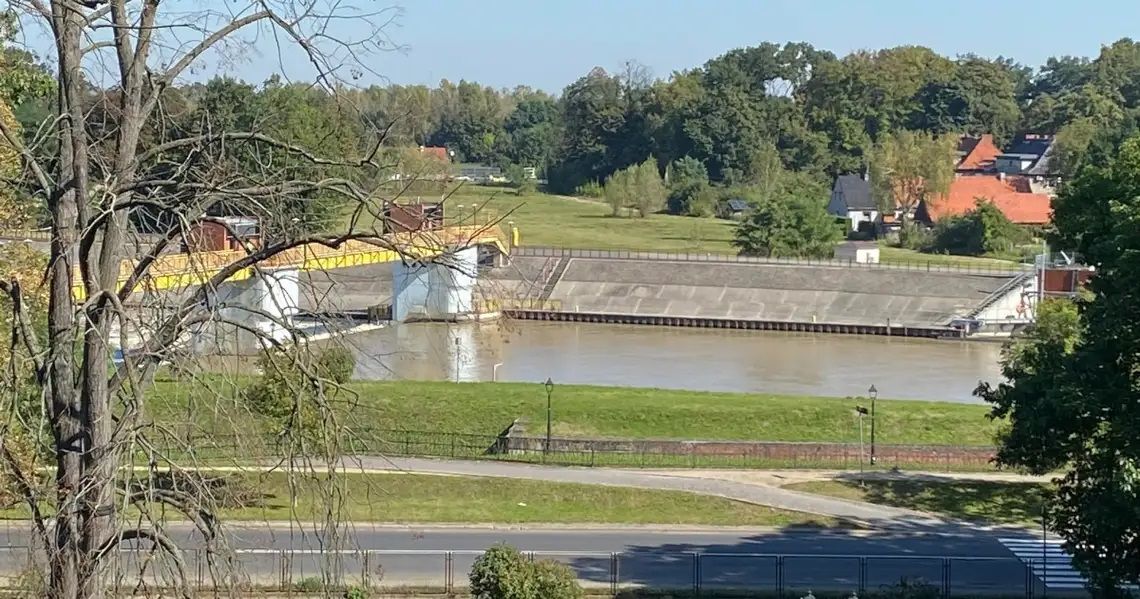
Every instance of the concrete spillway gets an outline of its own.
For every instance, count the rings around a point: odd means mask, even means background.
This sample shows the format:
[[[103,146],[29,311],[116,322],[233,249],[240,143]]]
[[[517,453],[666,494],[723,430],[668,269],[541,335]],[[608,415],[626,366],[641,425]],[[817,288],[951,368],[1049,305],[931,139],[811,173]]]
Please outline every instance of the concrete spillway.
[[[555,285],[549,299],[562,302],[562,311],[656,316],[877,325],[910,326],[942,326],[969,313],[1009,281],[1011,276],[830,266],[712,263],[574,258]],[[512,266],[492,273],[505,288],[518,290],[533,287],[526,281],[549,270],[547,258],[515,257]]]

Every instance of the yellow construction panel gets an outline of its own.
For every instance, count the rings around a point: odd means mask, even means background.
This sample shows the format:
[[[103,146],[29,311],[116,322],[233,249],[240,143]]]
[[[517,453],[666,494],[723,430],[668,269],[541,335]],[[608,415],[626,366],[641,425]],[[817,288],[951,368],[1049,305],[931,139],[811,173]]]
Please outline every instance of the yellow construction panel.
[[[311,244],[286,251],[264,262],[261,266],[265,268],[283,268],[293,266],[303,270],[341,268],[398,261],[408,257],[423,259],[438,255],[451,245],[474,246],[491,243],[503,254],[510,254],[498,228],[479,226],[454,226],[430,231],[394,234],[386,237],[383,242],[398,249],[383,248],[374,243],[357,240],[350,241],[335,249],[319,244]],[[155,290],[178,289],[205,283],[221,269],[246,255],[242,249],[192,253],[160,256],[148,270],[148,277],[139,287]],[[124,284],[136,265],[133,261],[124,261],[120,266],[119,285]],[[246,268],[233,275],[226,280],[241,280],[251,277],[252,269]],[[78,301],[86,298],[82,285],[77,285],[72,292]],[[516,227],[511,233],[515,240],[518,234]]]

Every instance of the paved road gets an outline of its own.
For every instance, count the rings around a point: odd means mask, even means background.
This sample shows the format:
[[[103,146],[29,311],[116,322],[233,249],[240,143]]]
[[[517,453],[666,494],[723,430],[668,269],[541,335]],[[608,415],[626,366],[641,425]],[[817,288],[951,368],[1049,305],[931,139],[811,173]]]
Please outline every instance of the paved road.
[[[1027,579],[1026,566],[988,534],[961,534],[901,532],[816,532],[692,530],[670,532],[639,529],[618,530],[557,528],[517,530],[360,526],[345,532],[339,547],[348,548],[342,557],[347,579],[359,580],[365,570],[387,585],[445,586],[448,580],[461,586],[478,551],[500,541],[571,565],[585,585],[621,584],[671,588],[691,588],[698,574],[703,588],[775,589],[781,576],[786,590],[800,592],[812,589],[858,590],[862,568],[864,588],[873,589],[898,582],[902,577],[919,577],[941,586],[947,562],[952,586],[956,591],[1024,593]],[[322,535],[295,526],[256,524],[230,528],[240,570],[262,584],[281,581],[283,572],[293,581],[319,574],[329,546],[322,546]],[[0,552],[0,573],[10,573],[19,566],[22,552]],[[185,547],[201,546],[190,528],[175,525],[173,535]],[[12,545],[24,542],[24,533],[11,527],[0,539]],[[192,550],[188,557],[190,575],[197,576],[199,557]],[[365,558],[359,550],[376,550]]]

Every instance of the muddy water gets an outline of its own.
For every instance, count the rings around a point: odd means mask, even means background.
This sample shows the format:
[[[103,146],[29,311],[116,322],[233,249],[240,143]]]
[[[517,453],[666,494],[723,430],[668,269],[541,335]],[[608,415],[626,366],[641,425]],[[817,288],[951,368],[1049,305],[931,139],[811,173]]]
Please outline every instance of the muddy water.
[[[1000,380],[998,361],[1001,346],[995,343],[920,340],[865,336],[817,335],[591,324],[556,324],[514,322],[473,324],[404,324],[348,337],[348,343],[357,354],[357,377],[369,379],[413,379],[540,382],[549,377],[557,383],[613,385],[703,390],[845,396],[862,395],[874,383],[882,398],[914,399],[973,402],[971,392],[981,380],[993,382]]]

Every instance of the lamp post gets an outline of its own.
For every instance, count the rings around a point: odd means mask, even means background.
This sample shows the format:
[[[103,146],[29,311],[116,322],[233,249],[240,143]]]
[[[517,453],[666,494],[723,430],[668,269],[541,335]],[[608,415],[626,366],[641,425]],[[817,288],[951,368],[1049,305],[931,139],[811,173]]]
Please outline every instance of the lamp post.
[[[544,453],[549,453],[552,436],[552,411],[551,398],[554,385],[553,381],[548,377],[544,384],[547,396],[547,406],[546,413],[547,417],[546,430],[546,442],[544,448]]]
[[[856,412],[858,413],[859,421],[860,443],[860,453],[859,457],[860,471],[860,486],[865,487],[864,474],[864,456],[863,433],[864,429],[863,424],[864,420],[864,416],[868,414],[867,408],[856,404]]]
[[[872,384],[868,390],[871,403],[870,418],[871,416],[871,437],[870,460],[871,465],[876,465],[876,427],[875,406],[878,392],[875,386]]]

